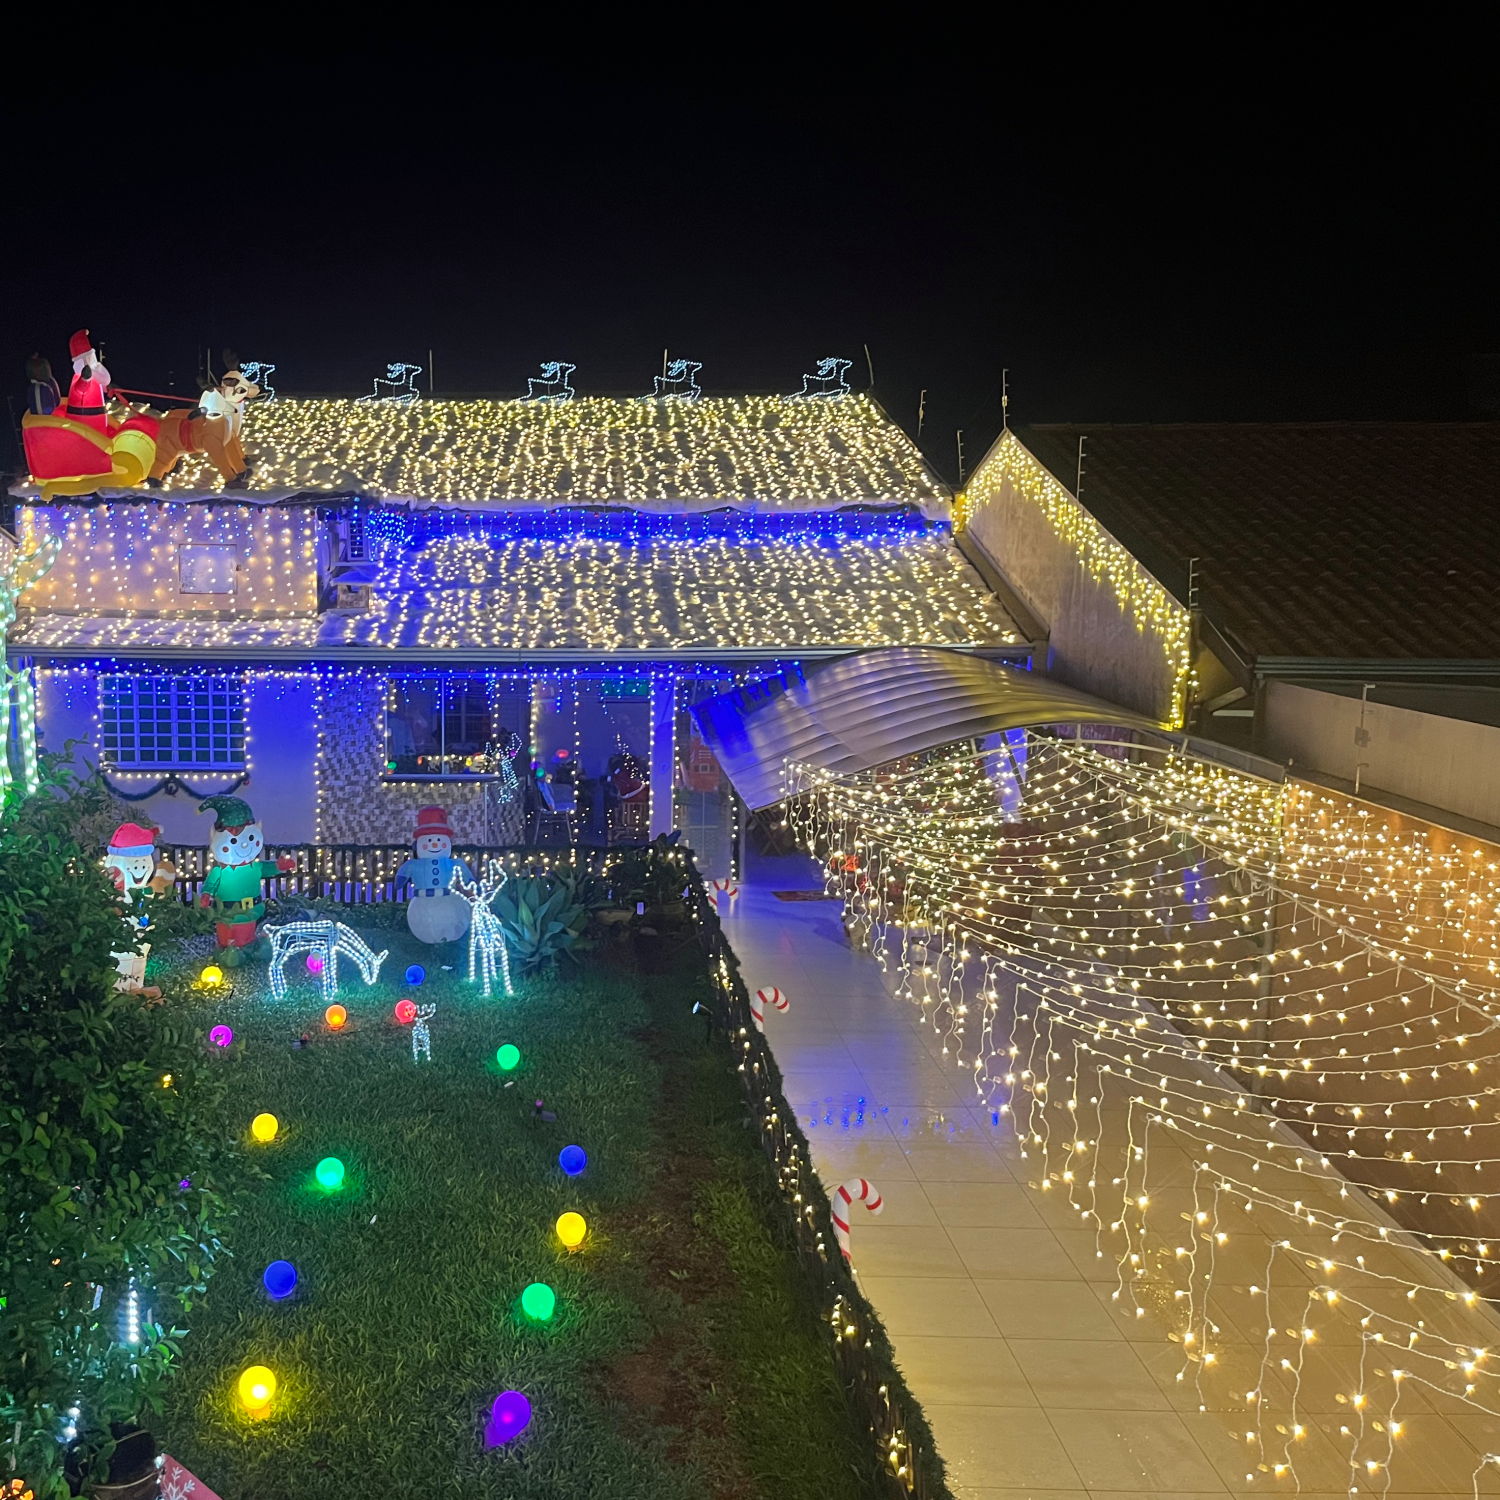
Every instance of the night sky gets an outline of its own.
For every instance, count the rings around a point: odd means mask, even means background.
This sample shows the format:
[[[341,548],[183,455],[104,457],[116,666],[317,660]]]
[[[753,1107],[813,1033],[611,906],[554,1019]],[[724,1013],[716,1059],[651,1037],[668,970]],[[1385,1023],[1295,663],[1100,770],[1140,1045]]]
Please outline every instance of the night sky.
[[[926,77],[924,64],[852,59],[824,39],[770,80],[683,68],[621,86],[615,72],[412,66],[403,59],[360,57],[223,87],[144,86],[110,93],[100,192],[81,210],[78,178],[47,153],[11,151],[6,182],[4,369],[19,398],[26,353],[40,348],[67,385],[67,336],[88,325],[120,386],[192,392],[203,348],[275,363],[282,393],[362,393],[387,361],[434,362],[438,395],[519,393],[544,358],[575,362],[580,393],[648,392],[664,350],[700,361],[707,391],[795,391],[818,355],[849,356],[863,388],[868,344],[878,398],[911,433],[925,386],[924,449],[951,480],[960,426],[970,468],[998,430],[1001,368],[1009,367],[1013,421],[1263,420],[1481,416],[1500,339],[1494,284],[1493,132],[1463,88],[1354,70],[1184,85],[1172,68],[1110,88],[1051,44],[1022,88],[996,53]]]

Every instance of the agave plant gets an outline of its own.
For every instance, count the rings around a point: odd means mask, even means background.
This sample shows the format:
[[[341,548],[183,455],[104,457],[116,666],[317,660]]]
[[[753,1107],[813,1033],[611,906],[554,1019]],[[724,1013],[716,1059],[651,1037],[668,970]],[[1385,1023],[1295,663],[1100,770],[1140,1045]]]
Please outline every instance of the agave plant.
[[[590,916],[589,908],[579,900],[575,881],[564,874],[511,876],[496,894],[493,905],[511,952],[525,973],[556,965],[559,956],[573,957],[589,944],[584,935]]]

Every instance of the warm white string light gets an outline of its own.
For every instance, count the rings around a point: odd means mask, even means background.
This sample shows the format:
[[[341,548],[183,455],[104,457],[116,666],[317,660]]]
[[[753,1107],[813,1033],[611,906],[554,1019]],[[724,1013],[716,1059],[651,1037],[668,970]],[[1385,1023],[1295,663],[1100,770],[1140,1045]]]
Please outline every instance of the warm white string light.
[[[1131,1320],[1156,1312],[1185,1351],[1182,1375],[1203,1391],[1232,1349],[1220,1329],[1265,1325],[1247,1382],[1249,1473],[1296,1480],[1315,1421],[1300,1410],[1298,1390],[1323,1353],[1322,1337],[1355,1317],[1361,1369],[1337,1372],[1350,1420],[1324,1427],[1360,1493],[1389,1483],[1402,1381],[1425,1382],[1477,1411],[1500,1414],[1500,1389],[1485,1362],[1500,1330],[1486,1299],[1500,1208],[1500,1038],[1496,1017],[1500,852],[1301,784],[1276,785],[1170,752],[1029,734],[984,751],[961,747],[839,782],[791,770],[789,818],[802,841],[830,857],[830,888],[846,896],[846,921],[900,970],[897,983],[971,1072],[985,1105],[1014,1123],[1018,1149],[1040,1192],[1059,1195],[1116,1270],[1115,1300]],[[1240,1258],[1265,1246],[1260,1270]],[[1192,1229],[1170,1228],[1175,1207]]]

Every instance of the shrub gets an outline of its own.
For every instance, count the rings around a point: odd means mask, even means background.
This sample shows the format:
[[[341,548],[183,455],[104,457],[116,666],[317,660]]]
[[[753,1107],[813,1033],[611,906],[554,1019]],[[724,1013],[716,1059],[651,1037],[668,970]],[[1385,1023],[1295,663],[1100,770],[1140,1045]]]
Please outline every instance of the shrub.
[[[548,875],[512,875],[495,895],[491,906],[499,919],[509,947],[524,972],[556,967],[559,956],[572,958],[588,944],[583,935],[590,919],[589,907],[579,901],[576,878],[556,873]]]
[[[0,1258],[0,1432],[18,1435],[12,1462],[42,1496],[65,1495],[60,1438],[76,1424],[84,1469],[109,1455],[111,1421],[128,1421],[151,1405],[177,1351],[177,1320],[202,1291],[218,1256],[232,1148],[216,1124],[220,1076],[198,1035],[176,1025],[169,1011],[117,990],[114,952],[129,942],[115,891],[92,847],[81,846],[76,832],[98,818],[102,787],[72,777],[53,760],[44,792],[11,807],[0,837]],[[124,1307],[132,1281],[140,1291],[139,1343],[124,1341]]]

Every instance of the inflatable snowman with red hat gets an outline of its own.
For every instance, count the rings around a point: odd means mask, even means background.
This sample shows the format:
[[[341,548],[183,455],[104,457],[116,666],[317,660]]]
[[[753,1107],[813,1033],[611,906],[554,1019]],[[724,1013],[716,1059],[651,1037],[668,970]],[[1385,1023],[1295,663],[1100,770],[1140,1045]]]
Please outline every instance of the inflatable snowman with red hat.
[[[149,928],[149,918],[135,910],[142,892],[149,888],[161,888],[154,842],[159,830],[131,822],[120,825],[113,834],[103,864],[126,903],[123,921],[134,937]],[[145,985],[146,958],[151,945],[143,940],[139,950],[113,953],[120,976],[116,983],[116,989],[154,999],[161,997],[161,989]],[[165,876],[168,865],[160,873]]]
[[[396,877],[410,884],[407,914],[409,929],[418,940],[430,944],[454,941],[466,935],[472,917],[469,902],[453,892],[455,874],[463,884],[473,886],[476,882],[473,872],[463,860],[451,857],[452,833],[445,811],[436,805],[418,809],[413,858],[403,863]]]

